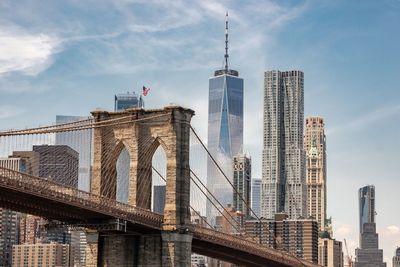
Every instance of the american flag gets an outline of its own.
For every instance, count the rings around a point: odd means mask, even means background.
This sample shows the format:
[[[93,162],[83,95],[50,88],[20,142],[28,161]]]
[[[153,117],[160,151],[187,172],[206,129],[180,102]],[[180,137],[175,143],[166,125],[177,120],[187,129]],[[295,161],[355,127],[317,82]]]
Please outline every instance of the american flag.
[[[143,86],[143,96],[147,96],[148,92],[149,94],[150,88],[145,88],[147,87]]]

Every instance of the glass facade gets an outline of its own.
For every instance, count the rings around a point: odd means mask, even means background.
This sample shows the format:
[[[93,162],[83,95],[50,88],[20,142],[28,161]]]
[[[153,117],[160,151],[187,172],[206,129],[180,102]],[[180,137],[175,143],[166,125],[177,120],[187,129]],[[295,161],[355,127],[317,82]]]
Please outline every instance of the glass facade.
[[[375,221],[375,188],[373,185],[369,185],[359,189],[359,203],[360,232],[361,233],[363,228],[363,224],[368,223],[374,223]]]
[[[260,205],[261,197],[261,179],[254,179],[252,180],[251,195],[252,195],[251,200],[251,206],[254,213],[259,217],[260,217],[261,203]]]
[[[231,71],[221,73],[217,71],[215,77],[210,78],[209,83],[208,136],[208,149],[228,177],[232,180],[232,158],[242,151],[243,141],[243,79],[230,74],[237,74],[237,72]],[[207,187],[216,198],[225,206],[233,203],[233,193],[232,188],[211,160],[209,160],[207,170]],[[211,206],[211,203],[207,203],[207,217],[212,220],[216,215]]]
[[[144,107],[144,103],[141,95],[138,97],[134,92],[131,95],[128,91],[126,94],[119,94],[115,95],[115,104],[114,109],[115,111],[119,111],[124,110],[130,108],[140,108]]]
[[[74,132],[66,132],[56,133],[55,140],[55,145],[66,145],[70,147],[79,153],[79,160],[78,183],[78,189],[86,191],[90,191],[91,168],[92,148],[92,130],[91,129],[87,130]],[[80,116],[74,116],[56,115],[56,124],[61,124],[79,121],[88,119],[90,117]]]

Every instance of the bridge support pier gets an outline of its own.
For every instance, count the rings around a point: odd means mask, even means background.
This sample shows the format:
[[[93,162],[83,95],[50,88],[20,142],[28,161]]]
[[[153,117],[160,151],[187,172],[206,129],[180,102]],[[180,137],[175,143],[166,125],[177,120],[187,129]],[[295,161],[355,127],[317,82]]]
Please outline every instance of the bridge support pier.
[[[98,254],[99,252],[98,247],[98,243],[99,235],[97,231],[86,231],[86,239],[87,243],[86,248],[86,267],[97,267],[98,265]]]
[[[192,234],[182,234],[174,232],[164,232],[160,235],[162,235],[163,244],[162,249],[162,266],[173,267],[178,266],[180,267],[191,266],[191,252]]]
[[[123,235],[116,233],[109,233],[106,235],[101,237],[101,241],[100,244],[101,248],[100,259],[100,266],[106,267],[119,266],[136,266],[137,258],[137,252],[136,248],[137,242],[138,237],[129,235]]]
[[[99,238],[99,232],[87,232],[86,265],[88,267],[136,266],[147,267],[159,266],[172,267],[185,267],[191,265],[191,250],[192,234],[182,234],[175,232],[165,231],[160,234],[129,235],[107,232],[102,234]]]

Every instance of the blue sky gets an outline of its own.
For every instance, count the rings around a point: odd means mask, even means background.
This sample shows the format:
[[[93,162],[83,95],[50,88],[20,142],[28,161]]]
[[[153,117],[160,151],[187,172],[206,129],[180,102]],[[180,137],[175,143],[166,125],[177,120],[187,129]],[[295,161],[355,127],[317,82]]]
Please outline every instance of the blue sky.
[[[261,177],[262,115],[263,71],[274,69],[284,70],[299,69],[305,72],[305,114],[323,116],[326,120],[328,153],[328,214],[333,217],[335,236],[339,239],[347,238],[352,254],[358,242],[357,189],[366,184],[375,184],[377,192],[377,220],[381,246],[389,267],[396,244],[400,246],[400,215],[398,211],[400,180],[398,172],[400,144],[400,90],[399,86],[400,56],[399,50],[400,0],[364,0],[242,1],[214,0],[192,1],[133,0],[43,1],[16,1],[6,0],[0,3],[0,124],[3,129],[38,125],[54,121],[56,114],[85,115],[96,108],[113,109],[113,94],[140,89],[143,84],[152,87],[151,92],[145,99],[147,107],[158,107],[171,103],[180,104],[194,109],[196,113],[193,123],[201,136],[206,137],[208,79],[223,62],[224,14],[227,9],[230,15],[230,61],[232,68],[237,69],[245,81],[245,147],[253,158],[253,176]]]

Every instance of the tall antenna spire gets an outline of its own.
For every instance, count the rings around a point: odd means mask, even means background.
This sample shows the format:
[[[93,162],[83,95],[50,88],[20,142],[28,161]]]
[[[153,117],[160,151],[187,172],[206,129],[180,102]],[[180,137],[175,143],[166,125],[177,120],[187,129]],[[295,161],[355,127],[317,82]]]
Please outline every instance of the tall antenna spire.
[[[227,73],[228,70],[228,60],[229,56],[228,51],[228,10],[226,13],[226,20],[225,37],[225,66],[224,68]]]

